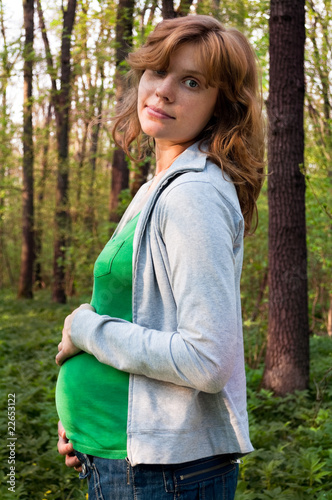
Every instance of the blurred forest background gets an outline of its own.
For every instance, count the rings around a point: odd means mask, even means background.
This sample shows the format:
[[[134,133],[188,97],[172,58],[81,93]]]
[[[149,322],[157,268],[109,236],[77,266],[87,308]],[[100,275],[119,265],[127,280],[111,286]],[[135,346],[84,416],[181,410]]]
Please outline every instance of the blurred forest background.
[[[139,174],[144,178],[154,163],[138,166],[126,161],[130,179],[120,179],[124,187],[117,205],[118,187],[112,184],[114,146],[110,133],[110,122],[91,126],[92,120],[102,114],[106,118],[114,115],[117,89],[115,85],[117,72],[125,71],[124,57],[127,50],[139,46],[162,15],[162,7],[158,2],[124,3],[123,16],[129,16],[128,9],[134,8],[132,31],[117,32],[117,6],[113,1],[77,2],[72,31],[70,93],[64,82],[61,40],[67,36],[63,26],[63,15],[60,3],[37,3],[34,32],[34,51],[27,54],[28,61],[33,62],[34,82],[30,100],[33,125],[33,173],[35,261],[32,289],[26,286],[20,295],[27,295],[39,288],[51,288],[54,281],[54,248],[57,228],[56,211],[65,210],[67,227],[63,245],[57,258],[60,267],[64,258],[65,290],[61,298],[90,289],[94,258],[103,246],[120,215],[137,187]],[[328,271],[332,268],[329,250],[331,220],[327,208],[332,165],[331,87],[329,77],[331,73],[331,1],[311,1],[306,4],[306,49],[305,146],[306,206],[309,282],[309,310],[311,331],[327,332],[331,301]],[[23,120],[19,119],[23,97],[24,33],[11,32],[6,26],[6,11],[0,1],[1,45],[0,178],[0,288],[18,288],[21,265],[22,239],[22,134]],[[228,26],[236,26],[248,36],[257,52],[262,69],[265,100],[268,96],[269,76],[268,35],[269,1],[241,1],[235,2],[199,2],[191,6],[193,12],[213,14]],[[255,318],[266,310],[267,270],[267,199],[264,191],[260,200],[260,224],[256,235],[246,240],[245,278],[250,284],[250,293],[243,287],[243,310],[246,319]],[[64,157],[61,175],[67,174],[68,190],[60,207],[56,200],[60,156],[57,126],[66,110],[67,105],[69,109],[68,157]],[[16,88],[15,97],[8,98],[9,87]],[[45,36],[49,40],[45,57]],[[183,5],[189,7],[188,0]]]
[[[1,384],[3,391],[19,393],[17,412],[21,439],[18,449],[18,477],[15,498],[57,499],[85,498],[85,490],[56,455],[56,417],[53,399],[57,368],[51,365],[59,338],[63,318],[82,301],[90,301],[94,260],[109,238],[123,212],[140,185],[153,174],[154,158],[150,157],[140,164],[133,163],[115,146],[110,131],[110,117],[114,116],[123,88],[122,75],[127,72],[126,53],[142,44],[153,27],[163,18],[194,13],[213,15],[227,26],[237,27],[250,39],[261,65],[264,102],[268,102],[270,73],[269,42],[270,8],[279,1],[255,0],[184,0],[180,2],[153,0],[76,0],[61,1],[24,0],[24,27],[13,30],[5,1],[0,0],[0,249]],[[311,338],[311,383],[274,394],[267,380],[261,389],[268,340],[269,290],[269,263],[268,258],[269,210],[267,181],[259,200],[259,224],[255,235],[246,238],[242,288],[242,298],[251,426],[255,452],[242,467],[238,498],[331,498],[331,390],[327,387],[331,369],[332,306],[331,289],[331,216],[332,140],[332,0],[307,0],[305,4],[305,31],[304,162],[297,166],[306,185],[305,200],[307,271],[301,262],[283,276],[284,281],[296,280],[308,284],[308,324],[302,334]],[[7,463],[5,449],[1,455],[1,498],[13,498],[6,485]],[[7,433],[5,408],[0,418],[0,428]],[[292,219],[292,209],[285,216]]]

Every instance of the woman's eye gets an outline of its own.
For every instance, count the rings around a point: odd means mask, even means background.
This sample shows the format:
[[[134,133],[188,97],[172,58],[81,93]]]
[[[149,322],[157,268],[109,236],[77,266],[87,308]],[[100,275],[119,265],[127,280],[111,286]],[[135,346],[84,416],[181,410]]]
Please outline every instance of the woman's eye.
[[[199,85],[195,80],[191,79],[186,79],[184,82],[187,87],[192,88],[197,88]]]
[[[155,74],[159,76],[164,76],[166,75],[166,71],[162,70],[155,70]]]

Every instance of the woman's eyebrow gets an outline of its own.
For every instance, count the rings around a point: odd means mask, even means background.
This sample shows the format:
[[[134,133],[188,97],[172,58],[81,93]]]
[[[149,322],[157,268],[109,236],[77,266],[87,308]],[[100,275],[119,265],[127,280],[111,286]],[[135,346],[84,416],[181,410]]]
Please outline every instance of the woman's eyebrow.
[[[181,68],[181,72],[188,74],[194,74],[199,75],[204,78],[206,78],[205,74],[204,74],[201,72],[197,70],[191,69]]]

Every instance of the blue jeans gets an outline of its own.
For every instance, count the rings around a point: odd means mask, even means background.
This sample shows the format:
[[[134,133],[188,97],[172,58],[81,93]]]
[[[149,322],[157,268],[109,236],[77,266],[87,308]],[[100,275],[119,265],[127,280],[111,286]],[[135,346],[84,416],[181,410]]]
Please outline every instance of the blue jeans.
[[[140,464],[133,467],[124,460],[114,460],[95,457],[75,452],[76,455],[82,463],[82,471],[79,477],[83,479],[88,478],[89,494],[89,500],[234,500],[238,473],[238,461],[229,455],[221,455],[217,457],[211,457],[181,464],[155,465]]]

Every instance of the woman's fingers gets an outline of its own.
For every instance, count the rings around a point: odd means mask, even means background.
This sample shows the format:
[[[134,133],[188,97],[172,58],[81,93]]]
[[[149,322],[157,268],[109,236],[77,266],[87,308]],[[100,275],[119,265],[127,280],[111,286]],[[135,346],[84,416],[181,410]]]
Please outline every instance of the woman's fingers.
[[[59,438],[57,446],[58,448],[59,454],[65,456],[65,464],[69,467],[73,468],[80,472],[81,470],[81,463],[75,455],[73,449],[73,445],[67,439],[64,427],[63,428],[62,424],[60,420],[58,423],[58,434]]]
[[[71,339],[71,327],[73,319],[76,314],[79,310],[87,310],[96,311],[90,304],[82,304],[79,308],[75,309],[71,314],[66,317],[64,323],[64,327],[62,331],[62,341],[58,345],[58,353],[55,358],[56,363],[59,366],[61,366],[65,360],[73,356],[78,353],[82,349],[76,348]]]
[[[62,340],[58,345],[58,353],[55,358],[56,363],[60,366],[69,358],[77,354],[81,351],[81,349],[76,347],[71,340],[70,336],[67,335],[67,331],[64,327],[62,334]]]
[[[58,353],[55,357],[55,361],[58,366],[60,366],[62,365],[64,360],[66,359],[64,354],[62,348],[60,350],[58,347],[59,351]]]
[[[59,437],[57,445],[58,451],[61,455],[65,455],[69,454],[73,452],[73,447],[72,443],[69,442],[67,438],[63,427],[60,421],[58,424],[58,435]]]
[[[58,434],[59,438],[60,436],[64,439],[66,439],[66,435],[65,430],[62,424],[61,420],[59,420],[58,423]]]
[[[67,454],[65,459],[65,463],[67,467],[74,468],[78,471],[81,471],[82,467],[80,466],[82,465],[81,463],[75,455],[74,453],[70,454]]]

